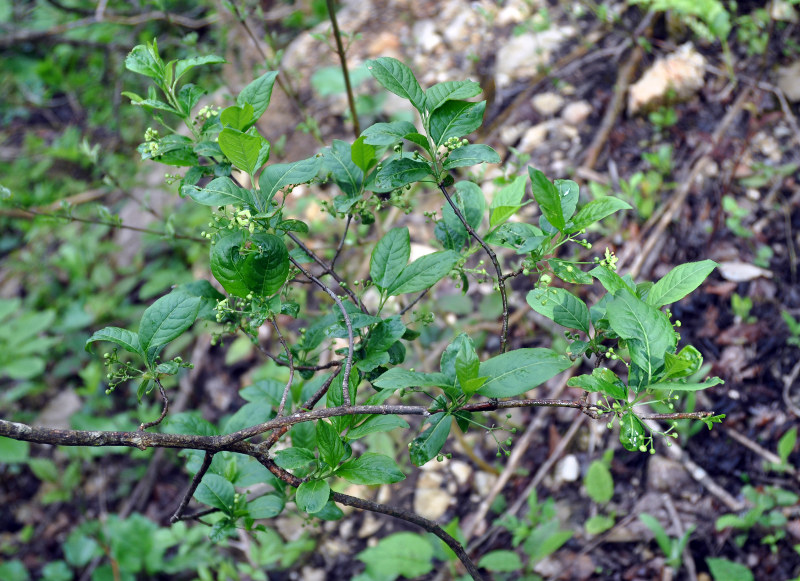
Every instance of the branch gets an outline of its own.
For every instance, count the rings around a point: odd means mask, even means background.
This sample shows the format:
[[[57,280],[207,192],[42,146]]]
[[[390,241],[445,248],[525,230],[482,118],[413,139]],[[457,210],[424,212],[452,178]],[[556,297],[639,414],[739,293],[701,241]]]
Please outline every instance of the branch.
[[[164,388],[160,380],[156,379],[156,382],[159,388],[160,393],[162,397],[163,405],[162,411],[159,417],[155,420],[150,422],[142,423],[139,428],[140,431],[143,431],[149,428],[157,425],[161,423],[166,416],[169,409],[169,400]]]
[[[65,23],[56,25],[50,28],[41,30],[19,30],[15,33],[4,35],[0,40],[0,48],[7,48],[23,43],[35,41],[99,23],[115,24],[125,26],[137,26],[154,21],[166,21],[184,28],[195,29],[205,28],[216,21],[215,17],[199,19],[194,19],[183,16],[162,11],[153,11],[127,17],[103,17],[99,18],[95,15]]]
[[[339,57],[347,94],[348,103],[353,121],[353,127],[354,133],[356,140],[361,135],[360,126],[349,74],[346,58],[345,50],[342,44],[341,38],[341,34],[336,17],[334,4],[334,0],[327,0],[327,5],[329,16],[332,26],[334,39],[336,44],[336,51]]]
[[[508,325],[508,303],[504,276],[495,253],[488,245],[475,231],[466,220],[461,211],[453,201],[445,186],[440,182],[439,187],[457,216],[473,239],[475,239],[489,256],[494,266],[498,279],[498,289],[500,293],[503,307],[502,316],[502,331],[500,339],[501,344],[500,349],[501,353],[505,352],[507,347]]]
[[[289,371],[289,378],[283,392],[278,410],[276,415],[279,417],[283,414],[286,402],[287,396],[293,382],[294,376],[294,370],[292,354],[276,322],[275,317],[271,317],[270,320],[275,330],[279,340],[283,347],[287,356]]]
[[[204,456],[203,462],[200,468],[195,474],[192,480],[178,507],[172,516],[170,520],[171,523],[175,523],[182,519],[183,512],[188,505],[189,502],[200,483],[203,477],[209,468],[213,459],[214,454],[210,452],[206,452]]]
[[[347,312],[340,298],[328,287],[317,278],[301,266],[294,258],[290,258],[292,262],[299,270],[332,298],[336,303],[342,314],[348,333],[348,354],[345,365],[342,385],[343,399],[345,406],[350,406],[349,379],[353,364],[354,346],[353,330],[351,321]]]
[[[287,232],[287,236],[296,244],[310,257],[328,274],[335,280],[344,291],[359,308],[364,314],[370,314],[357,296],[348,286],[344,280],[333,270],[332,266],[328,267],[322,259],[302,242],[296,235],[291,232]]]

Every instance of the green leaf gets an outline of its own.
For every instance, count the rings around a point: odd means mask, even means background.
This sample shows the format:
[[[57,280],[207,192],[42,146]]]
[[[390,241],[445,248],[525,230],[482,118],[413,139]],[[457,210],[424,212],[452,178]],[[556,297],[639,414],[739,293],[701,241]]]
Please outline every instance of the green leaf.
[[[700,391],[717,385],[724,384],[724,381],[718,377],[707,378],[703,383],[696,382],[686,383],[682,383],[678,381],[674,382],[663,382],[653,383],[647,386],[650,389],[659,390],[682,391]]]
[[[604,367],[594,368],[591,375],[583,375],[575,377],[569,379],[567,385],[573,387],[578,387],[589,392],[599,392],[624,402],[628,400],[627,388],[618,376],[612,371]]]
[[[519,557],[516,552],[509,550],[495,550],[484,555],[479,562],[479,567],[484,568],[490,571],[499,572],[514,572],[522,569],[523,565]]]
[[[332,146],[323,150],[323,163],[327,171],[331,172],[332,178],[340,189],[349,197],[355,197],[360,195],[363,183],[364,173],[352,160],[351,145],[346,142],[339,140],[334,140]]]
[[[754,576],[750,569],[743,565],[723,558],[715,558],[707,557],[706,561],[714,581],[754,581]]]
[[[248,502],[247,505],[248,516],[253,519],[266,519],[273,518],[282,512],[285,504],[283,498],[277,494],[269,493]]]
[[[269,71],[264,74],[247,85],[240,93],[237,98],[237,103],[240,107],[248,104],[252,106],[254,111],[253,116],[255,120],[259,119],[269,105],[273,88],[278,72],[274,71]]]
[[[376,151],[375,147],[369,144],[365,143],[365,137],[362,135],[355,141],[351,147],[351,159],[355,165],[359,167],[365,175],[377,161],[376,156]]]
[[[495,193],[490,208],[490,228],[492,229],[505,222],[520,209],[525,192],[526,176],[518,176],[514,181],[505,186]]]
[[[366,64],[368,69],[373,76],[384,88],[401,97],[410,101],[415,108],[422,114],[425,109],[426,97],[410,68],[396,59],[388,57],[381,57],[374,60],[368,60]]]
[[[540,246],[550,236],[545,236],[543,231],[535,226],[526,223],[516,222],[505,222],[496,228],[483,238],[489,244],[501,246],[515,250],[519,253],[520,249],[524,249],[523,253],[531,252]]]
[[[251,195],[249,191],[236,185],[229,177],[218,177],[208,183],[205,187],[201,189],[195,186],[183,186],[182,193],[187,194],[198,203],[209,206],[220,206],[233,205],[239,207],[245,208],[252,203]]]
[[[262,137],[241,132],[231,128],[225,128],[220,133],[218,139],[218,143],[225,156],[238,168],[249,174],[253,175],[258,168],[258,163],[262,147],[265,141]]]
[[[579,268],[573,262],[555,258],[550,258],[547,262],[555,275],[566,282],[573,284],[593,284],[592,276],[584,272]]]
[[[444,374],[440,373],[427,373],[411,371],[400,368],[392,368],[387,371],[371,382],[377,388],[395,390],[410,387],[417,387],[436,386],[440,387],[452,385]]]
[[[458,381],[465,393],[471,395],[477,388],[468,391],[465,386],[473,387],[476,384],[470,380],[478,378],[480,362],[474,347],[470,341],[462,341],[455,360],[455,371]]]
[[[228,480],[217,474],[207,473],[198,486],[194,494],[194,498],[198,501],[202,503],[221,510],[226,513],[232,512],[235,500],[235,490],[233,484]]]
[[[156,42],[155,41],[150,45],[136,45],[126,57],[125,64],[127,69],[133,72],[147,76],[155,80],[158,84],[163,84],[165,72],[165,65],[159,56]]]
[[[385,189],[396,189],[411,183],[419,181],[431,175],[431,169],[428,163],[424,161],[419,161],[409,158],[405,157],[393,160],[383,165],[376,175],[375,184],[378,188]]]
[[[200,298],[201,302],[200,308],[197,317],[205,320],[216,321],[216,307],[217,301],[224,299],[224,295],[211,285],[209,281],[202,279],[179,285],[173,289],[172,293],[181,293]]]
[[[442,82],[432,86],[425,92],[426,108],[429,113],[433,113],[436,109],[444,103],[451,100],[461,100],[473,97],[481,93],[481,88],[478,83],[470,80],[464,81],[450,81]]]
[[[410,238],[408,228],[393,228],[382,237],[378,242],[373,250],[370,261],[370,276],[374,284],[381,289],[387,289],[395,280],[407,263],[410,255]]]
[[[508,352],[489,359],[480,365],[479,375],[490,378],[478,392],[486,397],[495,398],[512,397],[530,390],[570,367],[572,363],[567,357],[560,355],[551,349],[541,348],[524,348]]]
[[[622,289],[626,289],[634,293],[635,289],[628,285],[623,278],[607,267],[598,265],[587,273],[595,278],[596,278],[609,293],[613,294]]]
[[[377,545],[368,548],[358,554],[357,558],[366,564],[366,574],[368,579],[385,581],[394,580],[400,575],[410,579],[418,578],[431,572],[434,568],[433,561],[434,551],[430,542],[420,535],[408,532],[400,532],[388,536],[380,540]]]
[[[588,334],[590,330],[589,309],[583,301],[565,289],[554,287],[532,289],[525,297],[530,307],[538,313],[549,318],[559,324],[565,327],[582,331]]]
[[[539,205],[543,215],[551,225],[560,231],[563,231],[566,222],[561,202],[561,197],[558,190],[547,178],[544,173],[539,170],[529,167],[529,172],[533,195]]]
[[[220,121],[224,127],[229,127],[240,132],[246,131],[256,120],[254,118],[254,109],[249,103],[245,103],[242,107],[236,106],[229,106],[220,113]]]
[[[450,414],[442,413],[436,413],[428,418],[429,425],[427,429],[414,439],[409,447],[410,457],[413,464],[417,466],[422,466],[438,454],[446,442],[452,423],[453,418]]]
[[[606,464],[601,461],[594,460],[590,465],[583,482],[586,492],[593,501],[599,504],[604,504],[610,501],[613,495],[614,489],[614,485],[613,478]]]
[[[228,418],[223,427],[223,433],[232,433],[265,422],[272,418],[275,414],[272,403],[267,400],[259,400],[261,401],[250,402],[242,406],[232,415]]]
[[[459,254],[449,250],[432,253],[421,257],[404,268],[393,282],[388,286],[387,291],[390,296],[396,296],[401,294],[421,291],[430,287],[447,275],[459,259]]]
[[[200,309],[202,299],[178,292],[163,296],[146,309],[141,318],[138,335],[139,343],[142,352],[146,354],[147,364],[152,364],[161,348],[179,336],[193,324]]]
[[[482,163],[500,163],[500,157],[495,150],[486,145],[480,144],[463,146],[451,152],[443,164],[443,169],[447,170],[458,167],[472,166]]]
[[[403,419],[398,416],[392,415],[370,415],[365,421],[349,430],[346,435],[347,440],[353,440],[361,438],[369,434],[373,433],[389,431],[399,428],[408,428],[409,424]]]
[[[381,146],[386,146],[393,145],[403,140],[406,135],[416,132],[416,128],[412,123],[405,121],[398,121],[390,123],[377,123],[369,127],[362,132],[362,135],[366,144]]]
[[[321,459],[330,466],[335,468],[345,455],[345,448],[341,438],[337,432],[331,424],[323,420],[319,420],[316,424],[316,437]]]
[[[185,74],[195,67],[208,64],[219,64],[226,63],[225,59],[221,57],[213,55],[205,55],[203,56],[198,56],[176,61],[172,61],[175,63],[174,82],[176,82]]]
[[[251,236],[249,240],[243,241],[241,233],[233,232],[223,235],[211,248],[211,270],[215,277],[227,292],[244,298],[250,292],[263,297],[268,297],[278,292],[288,277],[289,267],[288,251],[282,239],[272,234],[258,233]]]
[[[577,231],[587,227],[620,210],[625,209],[633,209],[628,203],[618,198],[608,196],[596,199],[583,206],[573,219],[573,225],[570,229],[571,232]]]
[[[586,520],[584,527],[587,533],[591,535],[598,535],[608,530],[614,526],[615,522],[614,518],[603,514],[598,514]]]
[[[336,470],[336,475],[352,483],[366,485],[389,484],[404,480],[405,476],[394,460],[384,455],[370,452],[366,452],[359,457],[349,460]]]
[[[276,451],[274,461],[278,466],[287,470],[294,470],[303,468],[316,461],[313,452],[305,448],[292,447]]]
[[[532,563],[536,562],[551,554],[557,550],[572,537],[572,531],[559,531],[559,524],[558,520],[551,520],[535,527],[524,543],[523,548],[529,556]]]
[[[778,456],[780,457],[782,464],[786,464],[789,456],[793,451],[797,441],[798,431],[797,427],[792,427],[791,429],[787,430],[779,440],[777,447]]]
[[[676,344],[676,337],[671,324],[664,313],[642,301],[625,288],[618,290],[607,306],[606,316],[612,329],[627,342],[632,362],[643,370],[647,375],[647,381],[655,375],[657,371],[664,363],[666,351],[673,352]]]
[[[656,518],[646,513],[639,514],[639,519],[653,532],[655,539],[659,547],[668,558],[670,555],[672,544],[665,530]]]
[[[296,492],[295,501],[299,509],[309,514],[313,514],[321,511],[327,504],[330,493],[330,488],[326,481],[320,480],[311,480],[313,481],[304,482],[298,487]]]
[[[652,287],[646,297],[646,302],[656,308],[678,301],[700,286],[705,279],[718,264],[711,260],[702,261],[683,264],[675,267]]]
[[[184,117],[189,117],[191,112],[198,103],[201,98],[206,92],[205,90],[192,84],[185,84],[179,91],[177,97],[178,105]]]
[[[406,328],[400,316],[393,316],[379,322],[370,332],[366,345],[367,352],[379,352],[386,351],[398,340],[405,334]]]
[[[264,208],[270,202],[277,192],[289,185],[295,185],[309,182],[316,177],[322,164],[322,157],[315,156],[297,162],[269,165],[262,172],[259,178],[260,197],[263,201]]]
[[[579,197],[579,185],[572,180],[556,179],[553,184],[557,191],[561,204],[563,217],[566,223],[574,214]]]
[[[481,126],[486,104],[485,100],[477,103],[463,101],[447,101],[431,114],[429,125],[431,137],[437,149],[451,137],[463,137],[473,132]]]
[[[90,344],[97,341],[108,341],[118,345],[129,352],[141,355],[143,354],[139,341],[138,335],[129,330],[116,327],[108,327],[95,332],[86,342],[85,347],[86,351],[90,351]]]
[[[641,451],[640,446],[644,446],[646,430],[644,425],[640,419],[633,413],[627,412],[619,419],[620,428],[620,432],[619,436],[620,442],[628,451]]]
[[[453,201],[469,225],[475,230],[479,228],[485,208],[485,199],[480,188],[472,182],[462,181],[455,184],[455,192],[452,197]],[[443,220],[437,224],[436,234],[445,247],[454,250],[460,250],[469,240],[469,234],[449,203],[445,203],[442,208]],[[447,237],[443,241],[438,229],[440,227],[446,231]]]
[[[10,464],[21,463],[27,461],[29,457],[30,443],[26,441],[15,440],[4,437],[0,437],[0,463],[5,464]]]

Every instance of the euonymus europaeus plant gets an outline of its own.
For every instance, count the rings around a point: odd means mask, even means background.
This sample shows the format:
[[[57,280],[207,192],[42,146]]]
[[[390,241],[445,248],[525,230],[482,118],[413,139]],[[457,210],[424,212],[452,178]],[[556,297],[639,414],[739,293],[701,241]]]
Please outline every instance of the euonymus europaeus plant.
[[[375,123],[351,143],[340,140],[300,161],[269,164],[270,146],[256,126],[268,108],[277,72],[267,72],[245,87],[228,108],[199,107],[204,90],[185,81],[192,68],[224,62],[213,55],[164,63],[155,41],[132,49],[125,66],[153,80],[146,96],[124,93],[159,124],[138,148],[142,158],[186,169],[177,176],[181,195],[209,208],[209,226],[200,234],[207,242],[214,285],[206,279],[180,285],[145,309],[137,330],[107,327],[94,333],[85,344],[110,343],[115,347],[107,353],[109,393],[124,382],[135,382],[139,400],[157,389],[163,402],[162,415],[134,432],[59,432],[0,421],[0,435],[31,441],[66,444],[180,448],[187,451],[192,481],[172,520],[181,519],[192,497],[214,513],[212,537],[220,538],[282,513],[288,501],[307,514],[326,519],[342,518],[337,503],[388,514],[419,525],[446,541],[476,579],[481,574],[460,543],[434,523],[407,511],[332,491],[334,478],[364,485],[390,484],[405,479],[407,462],[353,444],[369,434],[397,430],[407,444],[411,463],[418,466],[440,457],[454,427],[496,430],[481,423],[482,412],[543,405],[569,407],[618,427],[620,443],[628,450],[654,453],[654,436],[675,437],[674,433],[652,433],[643,419],[698,419],[710,426],[722,418],[709,412],[654,414],[643,411],[646,401],[673,402],[675,392],[700,390],[722,382],[718,379],[696,379],[703,357],[691,345],[679,348],[678,321],[672,321],[668,306],[696,290],[716,265],[708,260],[677,266],[654,284],[616,273],[616,256],[608,249],[588,264],[568,257],[592,250],[585,233],[596,222],[630,205],[614,197],[601,197],[579,206],[579,186],[570,180],[550,180],[537,168],[512,178],[488,201],[479,184],[459,178],[459,168],[502,161],[492,148],[465,138],[481,126],[486,102],[473,100],[482,88],[473,81],[448,81],[423,90],[408,67],[391,57],[368,61],[368,70],[383,88],[409,101],[418,114],[418,122]],[[191,363],[162,357],[165,347],[200,320],[207,321],[217,341],[242,332],[272,361],[289,369],[287,382],[265,379],[240,391],[247,403],[220,427],[191,415],[168,416],[167,380]],[[496,353],[489,353],[466,333],[456,334],[441,354],[438,371],[415,371],[407,362],[407,348],[433,320],[411,309],[434,287],[450,277],[466,292],[471,284],[492,284],[502,303]],[[343,238],[355,219],[375,242],[364,251],[370,274],[364,281],[347,280],[349,269],[335,266],[339,251],[319,256],[306,241],[319,234],[292,212],[292,189],[301,184],[328,184],[327,211],[345,224]],[[442,200],[431,229],[439,250],[412,260],[408,227],[376,228],[376,218],[386,225],[387,205],[412,211],[417,196]],[[509,338],[509,311],[528,307],[565,328],[569,346],[562,352],[547,348],[518,348]],[[576,401],[517,399],[523,394],[586,360],[594,370],[568,380],[587,395]],[[519,277],[528,282],[524,302],[510,300],[507,280]],[[599,283],[606,293],[590,307],[580,298],[580,287]],[[270,491],[255,498],[240,492],[256,483],[269,483]],[[270,325],[277,348],[261,345],[259,328]],[[322,292],[323,314],[312,308],[314,288]],[[412,431],[407,416],[421,416],[422,423]]]

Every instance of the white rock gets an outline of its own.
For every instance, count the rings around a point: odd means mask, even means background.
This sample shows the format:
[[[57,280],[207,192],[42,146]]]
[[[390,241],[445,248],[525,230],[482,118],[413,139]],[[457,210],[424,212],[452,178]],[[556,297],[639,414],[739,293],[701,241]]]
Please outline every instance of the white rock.
[[[537,34],[527,33],[514,37],[498,50],[495,82],[498,89],[508,86],[515,79],[532,77],[537,73],[539,68],[549,63],[552,52],[560,46],[563,41],[574,34],[574,29],[569,26],[561,26]]]
[[[529,16],[530,10],[526,3],[515,2],[509,2],[497,14],[495,20],[495,24],[499,26],[504,26],[521,22]]]
[[[418,481],[414,499],[414,512],[431,520],[436,520],[443,516],[447,510],[452,500],[452,496],[446,491],[441,488],[442,478],[441,474],[434,472],[423,472]]]
[[[798,15],[791,3],[785,0],[774,0],[770,4],[770,15],[774,20],[778,20],[795,23],[798,21]]]
[[[368,512],[364,512],[364,519],[357,533],[359,538],[363,538],[372,537],[383,525],[384,521],[378,519]]]
[[[514,145],[519,139],[525,130],[529,128],[529,124],[520,123],[513,125],[505,126],[501,129],[499,137],[501,142],[505,145]]]
[[[541,114],[547,116],[551,116],[558,112],[562,107],[565,99],[558,94],[551,92],[546,92],[535,95],[531,100],[531,103],[535,110]]]
[[[752,264],[736,261],[719,262],[717,269],[720,275],[727,280],[735,282],[744,282],[753,280],[760,277],[768,278],[772,277],[772,272],[766,269],[761,268]]]
[[[777,83],[778,88],[782,91],[788,100],[795,102],[800,101],[800,60],[786,67],[779,67],[777,71],[778,78]]]
[[[530,153],[546,141],[549,131],[551,123],[552,122],[548,121],[536,125],[528,129],[523,136],[518,147],[519,150],[526,153]]]
[[[495,483],[497,479],[496,475],[483,472],[476,472],[474,479],[474,487],[478,494],[484,497],[488,495]]]
[[[571,482],[577,481],[580,475],[580,465],[575,455],[570,454],[563,457],[556,465],[554,473],[554,479],[556,483]]]
[[[645,72],[640,80],[630,87],[628,97],[628,110],[631,115],[641,110],[654,107],[664,103],[668,96],[674,93],[674,99],[679,100],[685,100],[694,94],[703,86],[706,61],[704,57],[694,49],[690,42],[683,45],[675,52],[666,57],[657,59],[655,63]]]
[[[592,112],[592,106],[586,101],[579,101],[570,103],[562,110],[561,117],[565,123],[575,127],[579,126],[586,121]]]
[[[459,485],[463,485],[467,483],[472,473],[472,469],[470,465],[459,460],[453,460],[450,464],[450,469]]]
[[[442,43],[442,37],[437,33],[434,21],[428,19],[419,21],[415,23],[412,31],[416,44],[423,49],[423,52],[430,53]]]

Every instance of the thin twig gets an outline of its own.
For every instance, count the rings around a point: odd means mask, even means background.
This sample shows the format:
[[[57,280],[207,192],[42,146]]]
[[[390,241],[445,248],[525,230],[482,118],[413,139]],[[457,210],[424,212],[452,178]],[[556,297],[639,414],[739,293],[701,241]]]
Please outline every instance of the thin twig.
[[[320,388],[305,402],[300,406],[299,413],[312,409],[327,392],[333,381],[341,371],[340,367],[328,377]],[[268,450],[277,443],[282,436],[288,431],[290,426],[285,426],[273,431],[258,447],[262,450]]]
[[[348,70],[345,50],[342,44],[341,38],[341,34],[336,17],[334,4],[334,0],[327,0],[327,6],[330,20],[332,25],[334,38],[336,45],[336,51],[339,57],[345,84],[348,103],[352,115],[354,135],[357,140],[360,135],[360,125]]]
[[[335,263],[339,256],[343,248],[352,219],[352,214],[348,214],[346,221],[345,228],[338,246],[330,264],[330,270],[333,271]]]
[[[160,416],[156,420],[149,422],[143,423],[139,426],[139,430],[143,431],[149,428],[157,425],[161,423],[166,416],[168,412],[169,408],[169,400],[165,390],[160,380],[155,378],[155,381],[158,386],[161,396],[162,396],[163,406]]]
[[[411,309],[429,292],[430,288],[424,290],[413,300],[410,303],[400,310],[399,315],[403,315]]]
[[[203,477],[209,468],[213,459],[214,453],[212,452],[206,452],[201,466],[194,476],[190,484],[179,505],[170,520],[173,523],[178,522],[182,517],[183,513],[194,494]]]
[[[354,292],[350,289],[345,281],[333,270],[332,266],[328,266],[323,260],[300,240],[296,235],[291,232],[287,232],[287,236],[301,248],[301,250],[314,260],[320,267],[336,281],[341,289],[349,296],[353,303],[357,305],[362,312],[369,315],[369,312]]]
[[[502,330],[500,338],[500,352],[504,353],[507,347],[508,327],[508,302],[503,273],[495,253],[482,238],[477,233],[468,222],[456,204],[455,204],[443,183],[439,183],[439,187],[449,204],[472,238],[476,240],[489,256],[497,273],[498,289],[500,293],[502,304]]]
[[[272,325],[275,330],[279,340],[283,347],[287,356],[289,372],[289,378],[283,391],[279,407],[276,415],[279,417],[283,415],[284,410],[288,394],[293,382],[294,376],[294,370],[292,354],[278,326],[274,316],[269,319]]]
[[[49,214],[29,209],[18,208],[20,215],[17,217],[26,218],[33,216],[37,216],[55,219],[60,219],[90,224],[108,226],[113,228],[130,230],[159,236],[165,238],[170,238],[195,241],[207,243],[205,239],[176,233],[170,234],[165,232],[118,223],[82,218],[70,215]]]
[[[348,353],[345,365],[342,383],[343,399],[345,406],[350,406],[349,382],[350,374],[352,369],[354,352],[354,340],[352,324],[349,316],[340,298],[328,287],[316,277],[305,269],[295,259],[290,257],[293,264],[306,276],[325,292],[335,301],[343,316],[343,319],[348,332]]]
[[[6,48],[28,42],[36,41],[102,22],[108,24],[113,24],[125,26],[137,26],[154,21],[164,20],[184,28],[195,29],[205,28],[216,21],[215,17],[199,19],[194,19],[162,11],[153,11],[131,16],[116,16],[111,18],[106,16],[99,20],[95,15],[75,20],[63,24],[59,24],[45,30],[28,30],[24,29],[0,38],[0,48]]]

